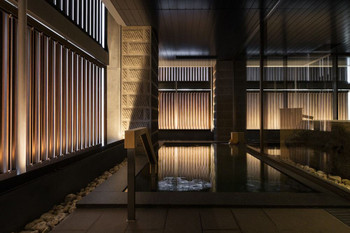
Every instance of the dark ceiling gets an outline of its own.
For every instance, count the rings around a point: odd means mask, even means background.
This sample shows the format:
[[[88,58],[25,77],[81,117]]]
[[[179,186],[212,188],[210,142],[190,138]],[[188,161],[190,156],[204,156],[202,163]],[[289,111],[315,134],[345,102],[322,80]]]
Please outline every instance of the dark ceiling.
[[[152,25],[158,33],[160,57],[170,59],[180,56],[216,56],[220,59],[231,59],[243,53],[250,55],[255,55],[259,53],[259,0],[111,0],[123,19],[128,26],[137,25]],[[344,53],[350,52],[350,0],[265,0],[265,10],[267,30],[267,46],[266,53],[271,54],[320,53],[332,50]]]

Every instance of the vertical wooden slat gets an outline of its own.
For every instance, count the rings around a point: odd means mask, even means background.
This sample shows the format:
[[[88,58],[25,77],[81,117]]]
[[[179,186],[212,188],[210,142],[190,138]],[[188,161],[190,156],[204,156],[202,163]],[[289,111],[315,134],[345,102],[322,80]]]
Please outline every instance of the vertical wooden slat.
[[[35,47],[36,49],[35,42],[35,32],[34,28],[31,28],[30,39],[29,37],[30,43],[30,64],[29,62],[30,75],[29,80],[30,78],[30,96],[31,94],[30,103],[30,113],[31,119],[30,126],[31,124],[30,138],[31,142],[30,159],[30,163],[32,164],[36,162],[36,136],[35,134],[36,130],[35,126],[36,116],[35,105],[36,107],[36,101],[35,94],[36,96],[35,69]]]
[[[35,38],[34,39],[35,43],[34,68],[34,81],[35,79],[34,90],[35,99],[34,108],[34,133],[33,142],[34,140],[33,147],[34,163],[41,161],[41,112],[41,101],[42,81],[41,76],[42,78],[41,69],[42,66],[41,61],[41,40],[40,35],[39,33],[35,31],[34,33]]]
[[[57,70],[56,72],[57,66],[56,64],[57,60],[57,53],[56,55],[57,47],[56,42],[50,39],[50,76],[49,83],[50,93],[49,97],[50,101],[49,100],[50,106],[50,112],[49,116],[50,124],[50,137],[49,141],[50,147],[49,157],[51,158],[55,158],[56,156],[56,147],[57,149],[56,142],[56,82]]]
[[[63,129],[62,120],[62,109],[63,111],[62,104],[62,97],[63,93],[62,88],[62,58],[62,45],[56,43],[56,95],[56,156],[61,156],[62,154],[62,141],[63,143],[62,136],[62,127]]]
[[[87,147],[90,147],[91,145],[91,74],[92,76],[91,67],[92,69],[90,60],[89,62],[88,60],[88,69],[87,86],[87,128],[88,126],[87,135],[87,141],[88,139]],[[91,7],[91,2],[90,5]]]
[[[82,87],[82,97],[81,104],[82,102],[81,117],[81,149],[85,149],[86,147],[86,137],[87,133],[86,128],[86,105],[86,83],[87,78],[86,61],[82,58],[81,57],[82,67],[82,84],[81,89]]]
[[[8,102],[9,96],[8,98],[9,90],[9,56],[10,52],[9,45],[10,41],[9,16],[5,13],[1,13],[2,22],[2,48],[1,61],[2,66],[1,95],[1,125],[0,130],[1,135],[0,148],[0,173],[6,173],[8,170],[8,155],[9,151],[8,145],[9,141],[9,129],[8,124],[9,106]]]
[[[95,101],[96,105],[95,109],[95,140],[96,144],[99,144],[98,136],[99,134],[99,124],[98,126],[99,118],[99,111],[100,113],[99,104],[99,87],[98,83],[99,77],[99,68],[100,67],[96,66],[95,75]]]
[[[74,58],[73,56],[74,62],[74,66],[73,64],[74,70],[74,74],[73,78],[74,86],[74,116],[73,137],[74,151],[78,151],[79,149],[79,131],[80,127],[79,120],[79,109],[80,105],[79,100],[79,93],[80,95],[79,88],[80,84],[79,65],[79,58],[78,54],[74,53]]]
[[[97,40],[100,45],[101,43],[101,16],[100,12],[101,0],[97,0],[96,3],[97,19]]]
[[[28,37],[27,44],[27,65],[26,69],[27,77],[26,81],[27,89],[27,105],[26,109],[27,113],[27,148],[26,146],[27,154],[26,160],[27,162],[27,166],[31,164],[31,151],[32,145],[31,132],[31,121],[32,123],[31,116],[31,89],[31,44],[31,28],[27,27],[27,39]]]
[[[90,87],[91,91],[90,93],[91,103],[91,139],[91,145],[94,146],[95,144],[95,66],[96,65],[92,64],[91,75],[91,83]]]
[[[43,37],[43,47],[42,51],[43,67],[43,80],[42,103],[43,112],[42,123],[42,148],[41,152],[42,156],[42,160],[47,160],[48,158],[49,142],[49,65],[50,67],[49,58],[49,38],[45,36],[41,36]]]
[[[80,4],[80,25],[83,30],[85,27],[85,0],[79,0]]]
[[[81,58],[78,54],[76,58],[77,60],[77,150],[81,150],[82,148],[82,121],[83,97],[82,89],[83,85],[83,70]]]
[[[73,151],[73,136],[74,118],[74,80],[74,72],[73,65],[74,59],[73,57],[74,55],[72,51],[68,50],[68,96],[67,94],[68,100],[68,149],[68,153],[74,152]]]
[[[61,80],[62,85],[61,89],[62,97],[62,114],[61,112],[62,120],[62,146],[62,155],[67,153],[67,112],[68,114],[67,107],[67,77],[68,79],[67,70],[67,48],[63,47],[62,48],[62,82]]]
[[[16,142],[15,138],[16,126],[15,121],[16,117],[14,109],[14,103],[16,102],[15,97],[16,90],[15,89],[15,81],[17,78],[17,59],[14,54],[17,54],[17,42],[16,44],[17,38],[17,23],[15,18],[11,17],[10,20],[10,67],[9,72],[10,70],[9,83],[9,151],[7,155],[8,157],[8,163],[7,165],[9,170],[15,169],[14,165],[16,164],[15,157],[15,152]]]
[[[101,135],[102,129],[102,91],[101,86],[102,88],[101,81],[102,83],[101,74],[102,70],[99,66],[98,71],[98,102],[99,106],[98,117],[98,141],[100,145],[102,143],[101,139],[102,139]]]

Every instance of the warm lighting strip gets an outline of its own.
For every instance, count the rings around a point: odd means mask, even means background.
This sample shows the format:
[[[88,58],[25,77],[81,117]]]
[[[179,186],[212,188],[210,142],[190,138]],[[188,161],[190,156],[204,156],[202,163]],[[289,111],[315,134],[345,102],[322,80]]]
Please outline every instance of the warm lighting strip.
[[[27,32],[28,37],[27,48],[27,102],[27,147],[26,166],[35,164],[101,144],[103,140],[103,77],[104,73],[102,67],[87,60],[78,53],[67,48],[51,38],[29,26]],[[14,40],[16,36],[16,19],[4,12],[0,12],[2,19],[1,31],[3,36],[2,47],[2,69],[0,105],[1,109],[0,174],[15,170],[16,154],[12,148],[16,143],[13,135],[17,126],[12,119],[14,119],[13,82],[16,72],[17,61],[13,58],[16,51],[16,44]]]
[[[288,108],[302,108],[302,115],[313,116],[313,120],[333,120],[332,100],[333,98],[333,93],[329,92],[317,93],[306,92],[304,93],[288,93]],[[280,129],[280,109],[283,108],[283,93],[279,92],[272,93],[265,93],[265,107],[264,112],[266,121],[264,123],[266,129]],[[260,129],[260,124],[259,93],[247,93],[247,129]],[[339,120],[348,120],[348,93],[338,93],[338,116]]]
[[[159,67],[158,81],[169,82],[176,82],[174,81],[183,82],[207,82],[211,80],[212,80],[212,68],[210,67]]]
[[[177,129],[210,129],[210,92],[159,92],[159,129],[170,129],[172,130]]]

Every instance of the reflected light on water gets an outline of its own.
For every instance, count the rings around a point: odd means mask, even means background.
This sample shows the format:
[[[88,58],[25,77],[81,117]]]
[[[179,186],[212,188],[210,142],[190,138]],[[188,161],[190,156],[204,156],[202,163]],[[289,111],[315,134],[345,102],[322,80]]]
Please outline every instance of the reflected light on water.
[[[214,153],[212,153],[212,146],[208,145],[209,146],[197,146],[161,147],[158,153],[159,160],[158,161],[158,177],[160,190],[177,191],[196,191],[211,188],[215,177],[215,170]]]

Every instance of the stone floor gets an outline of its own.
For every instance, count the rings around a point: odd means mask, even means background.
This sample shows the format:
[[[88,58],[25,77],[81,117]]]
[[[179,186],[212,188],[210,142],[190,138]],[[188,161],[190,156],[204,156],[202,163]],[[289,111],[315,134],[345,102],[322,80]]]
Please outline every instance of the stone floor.
[[[122,233],[126,232],[149,233],[226,233],[298,233],[350,233],[350,227],[323,209],[269,208],[248,208],[244,209],[232,208],[167,208],[152,207],[148,208],[138,208],[136,214],[137,221],[126,223],[126,216],[127,213],[125,208],[104,208],[106,209],[84,208],[78,209],[55,228],[52,233],[81,233],[85,232],[92,233]]]

